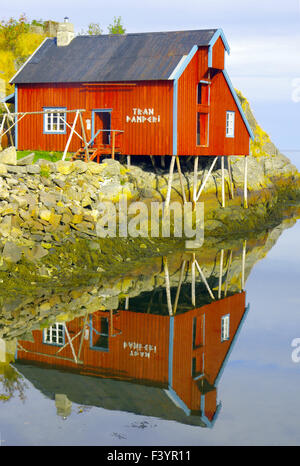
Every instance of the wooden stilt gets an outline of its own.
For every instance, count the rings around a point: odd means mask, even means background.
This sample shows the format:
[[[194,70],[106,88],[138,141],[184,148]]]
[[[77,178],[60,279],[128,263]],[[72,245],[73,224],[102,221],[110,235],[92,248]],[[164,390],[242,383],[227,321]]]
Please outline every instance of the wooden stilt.
[[[127,167],[128,169],[131,165],[131,156],[129,155],[127,155]]]
[[[197,261],[196,262],[196,266],[201,277],[201,278],[205,285],[212,299],[215,300],[215,298],[212,292],[204,275]]]
[[[230,254],[228,265],[226,277],[226,278],[224,293],[225,298],[227,295],[229,280],[229,273],[232,261],[232,255],[233,257],[232,251],[231,249]]]
[[[165,203],[165,207],[164,212],[168,211],[169,205],[170,204],[171,192],[173,178],[174,166],[176,157],[174,156],[172,156],[170,167],[167,192]]]
[[[174,316],[177,310],[178,303],[181,287],[183,280],[186,263],[186,261],[183,261],[181,269],[180,277],[178,286],[176,294],[174,306],[173,312]]]
[[[182,194],[183,198],[183,202],[185,203],[187,202],[186,197],[186,195],[183,181],[183,177],[181,169],[179,157],[177,156],[176,155],[176,160],[177,168],[179,175],[181,187]]]
[[[82,333],[80,341],[80,344],[78,352],[77,357],[79,360],[81,352],[84,338],[85,328],[88,316],[87,312],[85,315],[85,316],[82,329]]]
[[[150,159],[155,173],[156,173],[156,168],[154,156],[150,155]]]
[[[66,155],[72,138],[75,128],[79,113],[77,110],[74,120],[69,137],[65,147],[63,155],[62,160],[65,160]]]
[[[3,102],[5,108],[7,112],[8,120],[11,120],[9,121],[14,122],[14,120],[13,116],[12,116],[7,104],[6,103],[5,101],[4,104]],[[13,137],[11,132],[9,128],[8,134],[9,134],[10,143],[13,147],[14,144]]]
[[[245,288],[245,270],[246,254],[246,250],[247,242],[246,239],[243,243],[242,261],[242,275],[241,284],[242,292]]]
[[[111,153],[112,159],[115,159],[115,138],[116,134],[115,131],[112,131],[112,155]]]
[[[162,168],[165,168],[165,156],[161,156],[161,164]]]
[[[220,261],[219,279],[218,295],[218,299],[221,299],[222,287],[223,269],[224,254],[224,250],[223,249],[221,250]]]
[[[194,173],[193,190],[193,203],[194,205],[197,200],[197,194],[198,176],[198,168],[199,160],[198,156],[195,156],[194,159]]]
[[[170,316],[172,316],[173,315],[171,298],[170,285],[169,274],[167,258],[164,257],[164,263],[165,279],[166,291],[168,310]]]
[[[221,156],[221,174],[222,192],[222,207],[225,208],[225,175],[224,160],[224,156]]]
[[[6,118],[6,116],[8,115],[4,114],[1,124],[0,129],[0,148],[1,146],[2,140],[2,136],[5,122]]]
[[[205,177],[203,182],[196,197],[196,200],[197,202],[204,188],[209,177],[212,172],[215,165],[218,159],[218,157],[215,157],[207,174]]]
[[[79,113],[80,121],[81,125],[82,135],[84,143],[85,155],[85,162],[88,162],[89,156],[88,151],[88,147],[87,143],[85,130],[82,115],[80,111]]]
[[[247,186],[248,168],[248,158],[249,157],[245,156],[244,163],[244,208],[248,209],[248,193]]]
[[[230,193],[231,199],[234,199],[234,188],[232,174],[231,157],[229,156],[227,157],[228,165],[228,169],[229,181]]]
[[[196,260],[195,257],[195,253],[193,253],[192,264],[191,263],[192,281],[191,291],[192,305],[194,306],[196,305],[195,290],[195,264]]]
[[[126,297],[125,300],[125,310],[128,310],[129,308],[129,297]]]
[[[64,322],[63,326],[64,326],[65,333],[69,342],[71,349],[74,360],[77,364],[78,361],[77,358],[72,341],[69,334],[66,324]]]

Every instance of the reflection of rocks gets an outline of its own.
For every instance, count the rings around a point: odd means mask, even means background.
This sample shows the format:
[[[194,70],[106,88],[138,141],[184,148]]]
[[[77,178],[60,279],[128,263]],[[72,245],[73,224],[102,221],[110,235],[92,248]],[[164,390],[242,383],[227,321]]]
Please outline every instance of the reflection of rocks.
[[[78,283],[74,282],[56,283],[45,285],[48,281],[32,284],[25,284],[29,289],[27,294],[16,293],[12,290],[11,294],[7,294],[6,299],[1,298],[0,337],[8,340],[15,338],[26,340],[31,338],[31,330],[47,327],[53,323],[71,320],[75,317],[100,310],[108,310],[119,309],[121,300],[125,298],[135,298],[145,293],[160,289],[165,293],[165,273],[161,256],[147,258],[134,264],[126,263],[124,270],[117,267],[113,273],[97,274],[90,282],[86,280],[82,282],[82,272]],[[221,250],[224,249],[224,260],[222,277],[223,289],[228,281],[228,293],[238,293],[242,286],[242,241],[232,241],[228,243],[208,243],[195,254],[197,260],[216,297],[218,292]],[[274,245],[284,229],[293,225],[295,220],[289,219],[271,231],[263,234],[255,240],[248,240],[246,253],[245,274],[246,280],[257,261],[261,260]],[[177,289],[180,277],[182,261],[191,261],[192,254],[183,250],[167,255],[170,284],[171,288]],[[190,291],[191,275],[191,266],[186,271],[184,281]],[[202,283],[200,276],[197,274],[196,283]],[[91,244],[92,251],[94,251],[95,244]],[[47,276],[47,269],[42,273]],[[205,297],[210,298],[205,290]],[[232,254],[230,263],[230,250]]]

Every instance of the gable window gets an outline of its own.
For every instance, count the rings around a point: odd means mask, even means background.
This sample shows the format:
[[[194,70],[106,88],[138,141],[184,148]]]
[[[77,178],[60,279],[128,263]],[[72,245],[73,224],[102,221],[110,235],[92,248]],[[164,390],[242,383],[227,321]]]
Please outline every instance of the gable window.
[[[46,329],[44,329],[43,336],[43,343],[51,344],[61,346],[64,344],[64,328],[63,324],[57,323]]]
[[[227,111],[226,114],[226,137],[231,138],[233,138],[235,134],[235,112],[231,111]]]
[[[197,86],[197,104],[200,105],[209,105],[210,95],[210,91],[209,84],[203,82],[199,82]]]
[[[65,112],[66,108],[60,107],[58,108],[46,107],[42,109],[48,113],[44,113],[44,119],[43,132],[46,134],[66,134],[66,124],[65,122],[66,118],[66,114]]]
[[[229,314],[224,316],[221,319],[221,342],[229,340],[229,330],[230,316]]]

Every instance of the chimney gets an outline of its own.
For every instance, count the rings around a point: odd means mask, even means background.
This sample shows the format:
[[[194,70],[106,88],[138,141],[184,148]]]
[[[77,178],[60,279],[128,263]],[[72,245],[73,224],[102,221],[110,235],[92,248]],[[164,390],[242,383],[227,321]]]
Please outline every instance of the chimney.
[[[63,23],[59,23],[58,27],[57,36],[57,46],[59,47],[64,46],[68,46],[75,36],[74,31],[74,25],[71,23],[69,23],[69,18],[65,17]]]

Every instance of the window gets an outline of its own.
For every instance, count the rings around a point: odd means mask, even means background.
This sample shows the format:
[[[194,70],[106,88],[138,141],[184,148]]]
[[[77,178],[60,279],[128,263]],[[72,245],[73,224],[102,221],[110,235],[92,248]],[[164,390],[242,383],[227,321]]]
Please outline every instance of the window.
[[[229,328],[230,316],[229,314],[227,315],[222,317],[221,320],[221,341],[224,341],[229,340]]]
[[[64,344],[64,326],[63,324],[55,323],[55,324],[48,328],[49,329],[44,329],[43,337],[43,341],[44,343],[56,345],[61,346]]]
[[[200,82],[197,86],[197,104],[200,105],[209,105],[210,95],[210,91],[209,84],[203,83],[204,82]]]
[[[229,137],[233,138],[234,137],[235,129],[235,112],[231,111],[227,111],[229,112],[226,112],[226,137],[231,138]]]
[[[44,113],[44,133],[49,134],[62,134],[66,133],[66,124],[65,122],[66,118],[66,114],[65,112],[66,108],[46,108],[42,109],[50,113]]]

